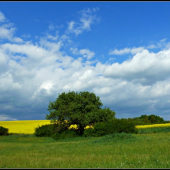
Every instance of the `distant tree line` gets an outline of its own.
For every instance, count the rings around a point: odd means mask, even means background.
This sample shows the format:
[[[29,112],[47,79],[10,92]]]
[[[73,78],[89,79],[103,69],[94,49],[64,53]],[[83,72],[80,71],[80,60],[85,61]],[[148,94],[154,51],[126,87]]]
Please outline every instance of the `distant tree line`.
[[[134,120],[138,125],[143,124],[157,124],[166,123],[170,123],[170,121],[165,121],[162,117],[152,114],[150,115],[141,115],[140,117],[128,118]]]

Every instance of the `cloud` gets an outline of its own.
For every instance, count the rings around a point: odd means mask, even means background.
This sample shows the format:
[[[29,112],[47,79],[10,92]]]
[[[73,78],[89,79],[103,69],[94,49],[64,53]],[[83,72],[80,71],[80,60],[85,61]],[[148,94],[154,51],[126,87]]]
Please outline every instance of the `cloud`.
[[[140,52],[145,48],[143,47],[137,47],[139,48],[134,47],[132,48],[125,48],[121,50],[119,50],[115,49],[114,51],[110,51],[109,54],[110,55],[120,55],[129,54],[127,53],[135,54]]]
[[[90,65],[95,61],[91,62],[87,61],[83,64],[81,58],[75,59],[60,52],[60,42],[49,42],[45,39],[43,43],[40,39],[40,43],[35,45],[30,43],[20,44],[13,44],[7,43],[0,46],[1,59],[5,68],[0,73],[0,89],[1,95],[0,100],[1,114],[8,115],[8,117],[14,117],[17,119],[43,119],[48,112],[46,111],[49,101],[54,101],[57,97],[59,93],[71,91],[86,91],[93,92],[98,96],[100,96],[103,105],[108,107],[116,111],[117,117],[125,117],[125,115],[132,117],[139,116],[142,114],[149,114],[152,110],[156,114],[160,114],[163,109],[164,119],[168,114],[170,97],[169,99],[168,94],[170,93],[169,64],[169,58],[170,50],[164,50],[157,53],[151,53],[146,49],[132,57],[132,60],[126,61],[121,64],[115,63],[108,65],[97,62],[95,67]],[[81,51],[83,56],[87,50],[82,51],[74,48],[72,50],[75,54]],[[53,50],[57,47],[57,51]]]
[[[90,51],[87,49],[81,49],[80,52],[81,55],[83,55],[83,57],[87,57],[87,59],[91,59],[95,54],[95,53]]]
[[[23,42],[23,41],[22,39],[18,37],[14,37],[13,34],[15,33],[16,29],[16,28],[12,26],[15,24],[9,23],[5,24],[4,24],[0,26],[0,40],[6,39],[13,42]],[[0,12],[0,21],[4,21],[5,19],[4,15]]]
[[[82,49],[78,51],[78,49],[76,48],[71,47],[70,50],[71,50],[73,54],[78,55],[84,55],[82,56],[88,59],[88,60],[92,58],[93,56],[94,58],[95,53],[90,51],[91,50],[86,49]]]
[[[157,48],[157,46],[153,44],[150,45],[146,48],[149,49]]]
[[[107,67],[104,72],[104,76],[110,77],[113,78],[120,78],[124,79],[128,81],[132,81],[135,83],[140,83],[144,85],[146,84],[151,85],[157,82],[157,81],[161,81],[169,77],[170,73],[170,66],[169,68],[170,63],[170,59],[169,57],[170,53],[170,49],[158,52],[159,53],[151,53],[147,50],[146,49],[141,52],[134,55],[132,59],[128,61],[125,61],[121,64],[117,63],[113,63],[112,65]]]
[[[74,30],[73,29],[75,22],[73,21],[72,20],[69,24],[69,25],[68,29],[70,30]]]
[[[4,22],[6,18],[5,18],[4,14],[0,11],[0,22]]]
[[[48,35],[47,38],[53,40],[57,40],[58,38],[58,36],[56,36]]]
[[[165,39],[161,39],[159,42],[153,43],[152,42],[149,46],[145,47],[148,49],[161,48],[166,48],[167,44],[166,42],[167,38],[163,38]]]
[[[0,121],[5,121],[16,120],[18,120],[14,118],[10,118],[9,116],[2,114],[0,114]]]
[[[159,41],[162,43],[165,42],[167,39],[168,38],[165,38]]]
[[[24,35],[26,34],[22,35],[21,37],[26,38],[30,38],[32,36],[28,35]]]
[[[144,50],[145,49],[152,49],[159,48],[163,48],[167,49],[169,46],[167,42],[166,44],[166,39],[168,38],[163,38],[165,39],[162,39],[158,42],[154,44],[155,43],[152,43],[146,47],[141,47],[135,48],[137,47],[129,48],[125,48],[120,50],[116,49],[114,50],[110,50],[109,55],[124,55],[130,53],[133,55],[134,55]]]
[[[54,30],[54,27],[51,23],[49,26],[49,30]]]
[[[79,53],[78,49],[76,48],[71,47],[70,50],[70,52],[71,50],[73,54],[78,55]]]
[[[28,41],[24,41],[21,43],[19,37],[14,37],[15,30],[13,25],[4,26],[0,28],[5,28],[8,32],[5,34],[5,38],[7,38],[11,41],[0,44],[0,116],[0,120],[12,120],[16,119],[21,120],[38,120],[45,119],[45,115],[50,113],[47,110],[49,101],[54,102],[57,98],[59,93],[73,91],[77,92],[84,91],[94,92],[99,97],[103,104],[103,107],[106,106],[115,111],[118,118],[136,117],[145,114],[153,114],[161,116],[165,119],[169,118],[170,104],[170,71],[169,67],[170,63],[170,48],[168,48],[168,43],[166,43],[167,48],[163,49],[156,53],[147,51],[147,48],[141,47],[125,48],[121,50],[114,50],[113,54],[120,55],[130,53],[134,55],[131,60],[127,60],[122,63],[104,64],[97,60],[87,61],[96,55],[94,52],[84,48],[80,49],[74,47],[74,44],[70,49],[74,55],[79,55],[85,57],[85,61],[80,57],[77,59],[66,53],[66,51],[62,51],[62,47],[66,46],[64,39],[72,40],[65,34],[60,37],[58,34],[47,33],[44,37],[37,38],[37,42],[33,43]],[[81,16],[88,20],[85,15],[90,16],[99,9],[94,8],[83,11]],[[92,22],[88,19],[90,24],[80,21],[81,31],[89,29]],[[76,22],[70,25],[70,29],[76,30]],[[159,43],[165,43],[166,39],[158,42]],[[109,60],[114,60],[114,58],[109,58]]]
[[[5,38],[11,40],[12,37],[14,32],[15,32],[15,28],[9,28],[8,30],[9,25],[2,25],[4,26],[0,26],[0,38],[3,39]]]
[[[53,41],[55,41],[59,38],[58,31],[56,31],[56,35],[54,36],[48,33],[46,33],[46,37],[45,35],[44,39],[49,39]]]
[[[66,31],[67,35],[69,33],[75,33],[76,36],[80,34],[85,30],[89,31],[91,30],[90,26],[91,28],[91,23],[92,25],[95,21],[99,22],[100,20],[100,18],[98,17],[95,16],[97,15],[93,15],[93,12],[96,12],[100,9],[98,8],[93,8],[92,10],[88,8],[87,10],[83,10],[79,12],[81,14],[80,21],[81,22],[76,23],[78,22],[72,21],[68,22],[68,29]]]

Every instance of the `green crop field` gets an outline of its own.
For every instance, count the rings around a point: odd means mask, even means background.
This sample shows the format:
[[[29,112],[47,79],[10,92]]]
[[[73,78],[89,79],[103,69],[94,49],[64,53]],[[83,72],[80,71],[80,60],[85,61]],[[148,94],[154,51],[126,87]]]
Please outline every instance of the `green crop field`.
[[[161,133],[143,134],[121,134],[116,136],[112,135],[108,135],[101,137],[80,137],[69,139],[55,141],[55,140],[49,137],[36,137],[31,134],[27,135],[17,134],[6,136],[0,136],[0,168],[170,168],[170,132],[165,133],[159,132]]]

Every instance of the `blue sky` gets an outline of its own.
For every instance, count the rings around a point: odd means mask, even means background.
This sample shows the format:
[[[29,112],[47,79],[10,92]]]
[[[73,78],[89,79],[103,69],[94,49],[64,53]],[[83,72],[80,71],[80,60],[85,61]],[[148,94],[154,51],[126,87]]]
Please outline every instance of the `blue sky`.
[[[103,104],[103,108],[106,106],[115,111],[117,118],[131,118],[145,115],[155,114],[165,119],[163,120],[170,120],[170,33],[170,25],[169,21],[170,11],[170,2],[0,2],[0,109],[0,120],[41,120],[45,119],[45,115],[50,113],[47,110],[49,101],[54,102],[57,98],[59,93],[73,91],[77,92],[84,91],[94,92],[100,99]]]

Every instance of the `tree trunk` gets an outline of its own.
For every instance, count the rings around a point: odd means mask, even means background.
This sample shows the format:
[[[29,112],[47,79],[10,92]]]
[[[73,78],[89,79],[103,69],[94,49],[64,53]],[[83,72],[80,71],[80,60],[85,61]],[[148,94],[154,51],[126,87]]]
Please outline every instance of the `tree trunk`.
[[[80,125],[79,128],[79,130],[81,137],[84,133],[84,126]]]

